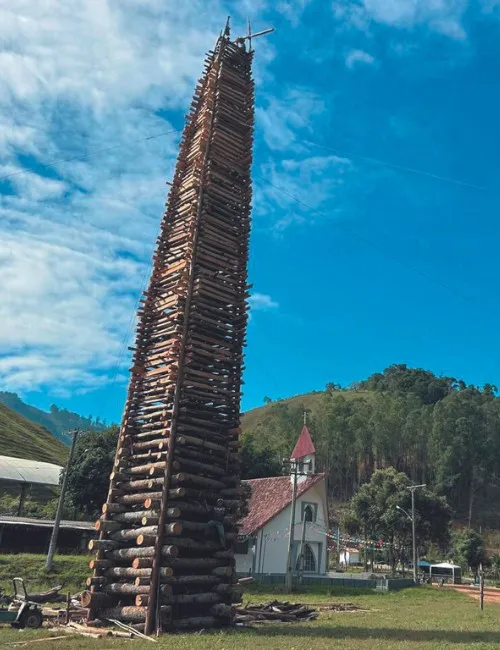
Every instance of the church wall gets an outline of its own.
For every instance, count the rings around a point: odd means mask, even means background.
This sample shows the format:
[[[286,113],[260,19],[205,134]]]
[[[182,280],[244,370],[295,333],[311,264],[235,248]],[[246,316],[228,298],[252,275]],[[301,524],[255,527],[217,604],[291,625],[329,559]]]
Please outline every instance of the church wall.
[[[291,513],[291,505],[289,505],[258,532],[254,545],[250,544],[246,555],[236,554],[236,570],[240,573],[286,573],[288,546],[288,531]],[[326,548],[327,538],[323,531],[327,526],[325,481],[320,481],[297,499],[296,506],[294,533],[294,567],[299,550],[302,533],[302,517],[303,505],[310,503],[316,505],[316,518],[315,525],[306,525],[306,539],[315,557],[317,573],[322,574],[327,573],[327,553]],[[317,530],[316,525],[322,530]]]

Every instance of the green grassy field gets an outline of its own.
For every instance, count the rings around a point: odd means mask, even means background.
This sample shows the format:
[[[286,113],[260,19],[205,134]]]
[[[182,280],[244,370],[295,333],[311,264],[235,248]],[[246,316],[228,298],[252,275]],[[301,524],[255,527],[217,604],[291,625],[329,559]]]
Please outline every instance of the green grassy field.
[[[40,426],[31,422],[0,403],[0,449],[2,455],[31,459],[63,465],[67,459],[68,449],[52,433]]]
[[[480,612],[476,602],[466,596],[450,591],[428,586],[388,593],[363,590],[315,587],[288,597],[275,590],[271,592],[255,587],[245,592],[244,602],[264,602],[273,598],[313,604],[321,608],[332,603],[349,602],[359,607],[360,611],[339,613],[322,610],[317,621],[301,623],[284,623],[257,625],[252,629],[239,629],[222,632],[205,632],[186,635],[166,635],[159,640],[157,647],[172,650],[202,649],[207,650],[253,650],[257,649],[278,650],[299,650],[336,648],[350,650],[379,648],[390,649],[408,648],[415,650],[449,648],[496,648],[500,642],[500,605],[486,605],[484,612]],[[0,556],[0,578],[2,582],[16,574],[20,575],[28,571],[35,578],[32,582],[38,586],[51,586],[63,582],[66,589],[79,588],[88,572],[86,565],[87,558],[57,558],[56,573],[45,579],[41,570],[42,556]],[[48,642],[47,647],[75,650],[80,648],[102,650],[108,648],[144,647],[145,642],[71,637]],[[16,647],[11,644],[58,635],[56,631],[19,631],[4,627],[0,632],[0,647]],[[24,647],[45,647],[45,641]]]
[[[73,594],[84,589],[85,579],[90,576],[89,562],[90,556],[56,556],[54,562],[54,571],[49,574],[44,573],[45,555],[25,554],[0,555],[0,588],[10,595],[12,591],[12,577],[24,577],[28,592],[42,591],[55,586],[62,585],[64,594],[69,591]]]

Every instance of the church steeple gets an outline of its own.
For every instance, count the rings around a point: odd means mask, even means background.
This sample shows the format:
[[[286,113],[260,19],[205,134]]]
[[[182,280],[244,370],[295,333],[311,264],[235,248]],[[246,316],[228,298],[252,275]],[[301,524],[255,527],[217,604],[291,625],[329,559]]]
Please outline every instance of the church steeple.
[[[304,410],[304,424],[295,446],[291,454],[290,459],[293,463],[299,463],[301,472],[308,473],[315,473],[315,462],[316,450],[311,437],[307,424],[307,411]]]

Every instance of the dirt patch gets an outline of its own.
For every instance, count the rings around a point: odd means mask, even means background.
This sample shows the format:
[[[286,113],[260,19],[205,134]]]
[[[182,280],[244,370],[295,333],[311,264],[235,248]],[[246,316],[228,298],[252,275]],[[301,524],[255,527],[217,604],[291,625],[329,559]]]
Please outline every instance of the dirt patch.
[[[476,600],[479,600],[480,596],[478,586],[468,585],[445,585],[437,588],[443,588],[452,589],[460,593],[463,593]],[[500,589],[493,587],[485,587],[484,592],[484,603],[500,603]]]

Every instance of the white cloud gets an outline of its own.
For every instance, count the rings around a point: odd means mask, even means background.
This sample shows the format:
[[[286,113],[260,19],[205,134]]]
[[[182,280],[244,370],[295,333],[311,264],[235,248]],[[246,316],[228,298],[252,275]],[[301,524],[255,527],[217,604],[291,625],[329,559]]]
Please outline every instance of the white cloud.
[[[349,159],[333,155],[325,156],[307,156],[300,158],[286,158],[277,162],[269,162],[262,166],[260,174],[256,178],[256,185],[254,213],[257,221],[271,223],[271,230],[277,235],[281,235],[289,227],[294,224],[312,223],[320,219],[323,213],[331,217],[336,215],[340,209],[335,199],[344,188],[344,182],[353,165]]]
[[[283,0],[276,5],[276,9],[279,13],[283,14],[293,27],[297,27],[300,23],[301,18],[304,11],[309,4],[311,4],[312,0]]]
[[[411,28],[418,25],[425,25],[432,30],[443,34],[453,39],[460,40],[464,39],[466,35],[462,22],[464,14],[470,4],[467,0],[334,0],[333,5],[334,13],[339,20],[347,20],[350,25],[362,31],[368,31],[371,21],[401,28]]]
[[[265,141],[269,148],[275,151],[286,150],[293,147],[296,137],[302,132],[311,132],[313,119],[324,110],[324,103],[320,97],[309,91],[301,88],[288,88],[281,97],[271,96],[264,97],[264,105],[256,108],[256,121],[257,127],[262,133]]]
[[[264,310],[275,309],[279,307],[278,303],[274,300],[269,295],[260,293],[254,293],[249,297],[248,302],[252,310]]]
[[[256,16],[263,8],[263,2],[245,2],[238,6],[244,14],[228,10],[225,0],[167,3],[162,0],[43,0],[0,0],[0,178],[0,209],[0,261],[3,276],[0,285],[0,385],[5,389],[24,391],[50,387],[51,392],[75,393],[98,387],[128,363],[125,349],[133,335],[136,301],[149,272],[151,254],[163,209],[166,192],[165,180],[171,176],[177,148],[178,133],[138,143],[146,137],[181,127],[196,79],[201,75],[203,56],[213,45],[228,13],[233,13],[236,33],[245,31],[245,15]],[[265,62],[273,58],[272,46],[258,44]],[[264,73],[257,58],[257,76]]]
[[[357,50],[351,50],[347,55],[345,60],[347,68],[353,68],[359,65],[371,65],[375,63],[375,58],[371,55],[365,51],[356,49]]]

